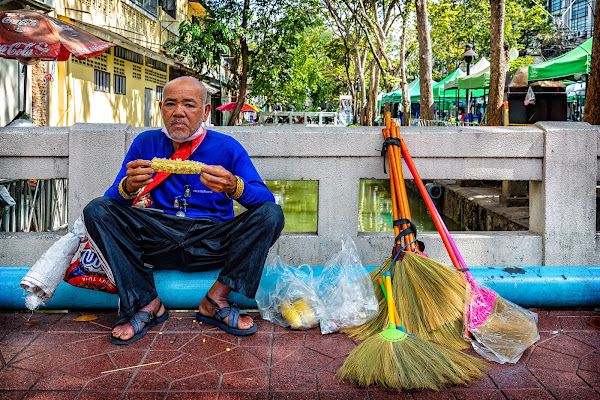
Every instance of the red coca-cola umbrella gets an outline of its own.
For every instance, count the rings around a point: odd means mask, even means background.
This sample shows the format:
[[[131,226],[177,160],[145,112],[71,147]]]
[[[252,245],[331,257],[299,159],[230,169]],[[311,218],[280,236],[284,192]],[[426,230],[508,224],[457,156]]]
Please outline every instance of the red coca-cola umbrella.
[[[79,59],[84,59],[100,55],[115,44],[98,39],[93,35],[71,24],[33,10],[21,9],[0,12],[0,57],[4,58],[17,59],[24,64],[34,64],[41,60],[49,60],[66,61],[72,54]],[[15,119],[19,118],[25,111],[21,111]],[[27,77],[25,71],[25,82]]]

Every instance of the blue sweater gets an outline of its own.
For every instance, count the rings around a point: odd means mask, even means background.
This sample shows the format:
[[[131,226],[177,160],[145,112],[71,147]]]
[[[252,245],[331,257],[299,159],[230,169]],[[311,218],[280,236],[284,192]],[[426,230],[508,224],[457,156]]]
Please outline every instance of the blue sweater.
[[[266,201],[275,202],[274,197],[257,172],[248,154],[241,144],[233,138],[215,131],[207,130],[206,136],[196,150],[188,159],[201,162],[210,165],[220,165],[244,180],[244,190],[242,196],[236,200],[247,209],[261,204]],[[223,193],[215,193],[199,181],[200,174],[170,174],[163,182],[150,191],[152,202],[151,208],[157,209],[174,215],[180,209],[174,207],[175,196],[183,197],[185,185],[191,185],[191,197],[186,199],[188,204],[185,216],[196,218],[207,218],[219,221],[224,221],[234,217],[233,201]],[[175,151],[171,141],[161,130],[150,130],[142,133],[135,138],[124,160],[121,168],[112,186],[105,192],[105,196],[113,198],[125,204],[132,205],[134,200],[125,200],[119,193],[118,186],[121,181],[126,175],[126,163],[138,159],[150,160],[155,157],[162,158],[170,158]]]

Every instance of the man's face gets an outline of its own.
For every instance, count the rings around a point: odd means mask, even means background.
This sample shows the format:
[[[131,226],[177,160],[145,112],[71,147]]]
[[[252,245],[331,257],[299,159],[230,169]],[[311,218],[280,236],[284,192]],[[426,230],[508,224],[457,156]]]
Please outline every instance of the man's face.
[[[165,126],[170,136],[175,139],[182,140],[186,139],[192,135],[199,129],[201,125],[208,117],[210,106],[204,104],[206,93],[200,86],[200,82],[190,79],[178,79],[171,82],[164,88],[163,99],[159,104]]]

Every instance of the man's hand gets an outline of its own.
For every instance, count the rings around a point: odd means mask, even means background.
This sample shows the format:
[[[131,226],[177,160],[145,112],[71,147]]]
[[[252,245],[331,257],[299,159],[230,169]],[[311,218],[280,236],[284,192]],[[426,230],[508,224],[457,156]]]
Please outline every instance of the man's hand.
[[[236,177],[230,172],[221,166],[215,165],[207,165],[202,169],[202,173],[200,176],[200,181],[206,186],[214,192],[219,193],[232,193],[236,190],[237,182]]]
[[[152,177],[155,171],[150,167],[152,161],[148,160],[135,160],[126,164],[127,170],[126,190],[130,193],[134,193],[141,188],[149,184],[153,181]]]

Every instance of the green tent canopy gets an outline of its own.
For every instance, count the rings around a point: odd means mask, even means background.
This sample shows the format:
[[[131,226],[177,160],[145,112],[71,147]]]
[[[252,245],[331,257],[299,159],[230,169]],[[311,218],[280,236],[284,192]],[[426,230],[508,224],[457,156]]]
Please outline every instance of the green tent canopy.
[[[398,90],[393,92],[387,93],[383,95],[381,100],[383,103],[388,102],[402,102],[402,90]],[[420,88],[419,86],[420,78],[416,78],[416,79],[409,83],[407,88],[412,101],[413,96],[420,96]]]
[[[528,75],[528,81],[549,80],[567,77],[577,74],[590,73],[590,66],[592,47],[592,38],[590,38],[579,46],[567,53],[553,59],[540,63],[529,66]]]

